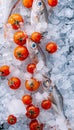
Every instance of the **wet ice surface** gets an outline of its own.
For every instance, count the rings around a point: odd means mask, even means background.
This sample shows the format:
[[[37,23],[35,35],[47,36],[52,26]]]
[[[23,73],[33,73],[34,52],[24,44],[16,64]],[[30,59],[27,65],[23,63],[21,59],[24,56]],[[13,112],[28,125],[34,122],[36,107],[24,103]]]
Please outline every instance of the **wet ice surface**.
[[[45,48],[45,44],[49,41],[55,41],[58,45],[58,51],[54,54],[49,56],[48,52],[47,54],[46,52],[47,62],[48,68],[53,70],[50,72],[51,78],[55,83],[63,96],[64,102],[64,106],[65,114],[70,120],[70,121],[73,126],[74,120],[74,1],[72,0],[59,0],[59,2],[58,6],[54,8],[52,12],[49,16],[48,34],[45,35],[45,38],[42,39],[41,44],[42,46],[43,44]],[[20,77],[20,72],[18,68],[16,71],[16,67],[18,67],[19,68],[21,64],[25,67],[24,63],[18,62],[15,60],[12,54],[13,48],[15,47],[15,44],[12,48],[12,43],[5,42],[3,36],[3,30],[2,25],[3,27],[2,17],[2,13],[4,8],[5,7],[0,5],[0,66],[3,64],[11,65],[11,63],[16,64],[16,66],[11,66],[11,71],[15,72],[15,76],[17,74],[20,78],[25,76],[22,69],[22,74]],[[7,104],[13,99],[21,99],[21,98],[23,95],[25,90],[22,88],[21,88],[18,90],[16,92],[9,89],[7,83],[7,79],[0,79],[0,124],[3,124],[5,121],[9,113],[7,109],[8,109]],[[19,114],[19,116],[18,123],[13,126],[5,125],[4,123],[4,130],[25,130],[23,129],[28,130],[27,123],[28,123],[26,117],[24,118],[20,116],[22,114]],[[21,14],[26,18],[27,17],[29,21],[30,11],[23,8],[23,11],[21,5],[20,10]],[[53,118],[53,116],[49,113],[47,112],[43,114],[45,115],[40,115],[42,120],[42,121],[47,122],[49,119],[50,121],[50,116]],[[39,100],[42,100],[42,94],[41,96],[38,92],[35,96],[35,98],[37,98],[37,102],[39,102]],[[29,31],[30,27],[31,28],[28,24],[25,28],[26,32],[33,33]],[[46,115],[49,115],[46,119],[45,117]],[[48,10],[49,12],[49,6],[47,6]],[[45,128],[45,130],[48,130],[48,128]],[[11,49],[12,51],[8,51]],[[26,21],[27,23],[27,18]],[[25,17],[24,15],[25,13]],[[20,126],[19,124],[20,122]]]

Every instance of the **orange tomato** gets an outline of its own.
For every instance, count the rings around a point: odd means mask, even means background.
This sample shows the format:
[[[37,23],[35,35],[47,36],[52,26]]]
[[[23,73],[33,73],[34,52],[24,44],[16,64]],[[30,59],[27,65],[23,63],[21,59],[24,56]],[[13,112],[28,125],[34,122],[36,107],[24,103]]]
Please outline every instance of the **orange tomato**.
[[[32,63],[31,63],[27,65],[27,70],[28,72],[33,74],[36,67],[36,64]]]
[[[27,94],[28,95],[24,95],[22,98],[22,102],[26,105],[30,105],[32,102],[32,97],[31,96]]]
[[[53,53],[57,51],[57,44],[53,42],[49,42],[46,46],[46,50],[50,53],[52,54]]]
[[[23,6],[27,8],[31,8],[33,3],[33,0],[22,0]]]
[[[11,77],[8,81],[8,84],[11,89],[18,89],[19,88],[21,84],[21,80],[19,78],[15,77]]]
[[[26,80],[25,85],[26,89],[30,91],[34,91],[38,89],[40,85],[40,82],[35,79],[36,78],[32,78],[28,80]]]
[[[4,65],[0,67],[0,76],[8,76],[10,73],[9,66],[5,65]]]
[[[14,55],[16,58],[17,59],[21,61],[25,60],[28,56],[29,54],[27,48],[24,46],[17,46],[14,50]]]
[[[39,113],[40,113],[40,109],[37,107],[31,104],[32,105],[29,105],[26,109],[27,111],[26,116],[31,119],[36,119],[34,118],[38,117]]]
[[[18,30],[16,29],[20,28],[20,22],[24,22],[24,21],[21,15],[19,14],[13,14],[9,17],[8,22],[8,23],[12,25],[13,29]]]
[[[50,109],[52,104],[51,105],[51,101],[49,100],[43,100],[41,104],[42,108],[46,110]]]
[[[40,124],[37,119],[35,119],[31,121],[29,125],[30,130],[43,130],[43,124]]]
[[[15,32],[14,37],[13,36],[14,41],[16,44],[21,46],[25,44],[26,42],[27,35],[22,31],[17,31],[19,32]]]
[[[13,115],[9,115],[7,121],[10,125],[12,125],[16,123],[17,122],[17,118]]]
[[[52,7],[56,6],[58,4],[58,0],[48,0],[48,4]]]
[[[32,40],[37,43],[39,43],[41,39],[42,38],[41,33],[37,32],[33,32],[31,35],[31,40]]]

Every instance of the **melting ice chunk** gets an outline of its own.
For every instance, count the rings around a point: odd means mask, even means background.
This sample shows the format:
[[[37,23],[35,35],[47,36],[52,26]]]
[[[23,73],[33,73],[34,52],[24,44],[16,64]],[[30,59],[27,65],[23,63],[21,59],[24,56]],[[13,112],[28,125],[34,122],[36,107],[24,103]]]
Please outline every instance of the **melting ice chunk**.
[[[44,62],[41,60],[40,60],[37,65],[36,67],[38,71],[42,69],[44,66]]]
[[[24,105],[21,100],[16,99],[12,100],[8,105],[8,108],[9,114],[12,114],[16,116],[16,117],[20,117],[21,115],[25,115],[26,111],[26,109]]]

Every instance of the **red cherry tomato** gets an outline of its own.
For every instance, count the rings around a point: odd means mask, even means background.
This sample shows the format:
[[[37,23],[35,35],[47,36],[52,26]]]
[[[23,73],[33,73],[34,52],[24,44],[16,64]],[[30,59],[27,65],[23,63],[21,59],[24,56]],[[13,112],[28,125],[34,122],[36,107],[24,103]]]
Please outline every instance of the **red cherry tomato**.
[[[31,96],[27,94],[28,95],[24,95],[22,98],[22,102],[26,105],[30,105],[32,102],[32,97]]]
[[[34,118],[38,117],[39,113],[40,113],[40,109],[37,107],[31,104],[32,105],[30,105],[26,108],[27,110],[26,116],[31,119],[36,119]]]
[[[9,79],[8,84],[11,89],[18,89],[19,88],[21,84],[21,80],[20,79],[16,77],[13,77]]]
[[[36,64],[32,63],[31,63],[27,65],[27,70],[28,72],[33,74],[36,67]]]
[[[52,7],[56,6],[58,4],[58,0],[48,0],[48,4]]]
[[[5,65],[4,65],[0,67],[0,76],[8,76],[10,73],[9,66]]]
[[[7,121],[10,125],[13,125],[17,122],[17,118],[13,115],[9,115]]]
[[[39,120],[34,119],[36,120],[32,120],[29,125],[30,130],[43,130],[43,124],[41,124],[37,121]]]
[[[37,43],[39,43],[42,37],[41,33],[37,32],[33,32],[31,35],[31,40],[32,40]]]
[[[51,54],[57,51],[57,44],[53,42],[49,42],[46,46],[46,50]]]
[[[46,110],[50,109],[52,104],[51,105],[51,101],[47,100],[43,100],[41,104],[42,108]]]

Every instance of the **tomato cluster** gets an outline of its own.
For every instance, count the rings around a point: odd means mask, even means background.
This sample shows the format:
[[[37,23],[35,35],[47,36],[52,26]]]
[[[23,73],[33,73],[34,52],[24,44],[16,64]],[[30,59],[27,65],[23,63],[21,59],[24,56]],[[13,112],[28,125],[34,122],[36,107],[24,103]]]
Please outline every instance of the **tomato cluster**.
[[[18,46],[14,49],[14,57],[18,60],[23,61],[28,58],[29,54],[28,50],[26,46],[26,43],[28,36],[25,31],[22,31],[21,28],[21,23],[24,24],[24,20],[22,16],[19,14],[13,14],[9,17],[8,22],[12,27],[12,29],[14,29],[16,31],[13,36],[13,39],[14,43]],[[36,118],[39,116],[40,112],[40,108],[34,105],[32,96],[29,94],[25,94],[21,99],[24,105],[26,105],[26,115],[30,120],[31,118],[31,121],[29,125],[30,130],[43,130],[43,124],[39,122]],[[33,78],[33,75],[36,69],[36,64],[34,63],[29,63],[26,68],[26,71],[32,74],[32,78],[29,79],[25,81],[25,88],[30,92],[34,92],[38,90],[41,84],[37,79]],[[10,77],[12,78],[8,79],[8,84],[9,88],[10,88],[14,90],[18,89],[21,85],[21,81],[20,78],[16,77]],[[57,47],[58,48],[56,43],[54,42],[51,42],[47,43],[45,48],[48,53],[52,54],[57,51]],[[39,32],[33,32],[30,37],[31,40],[37,44],[40,43],[40,42],[42,38],[42,34]],[[8,76],[10,73],[10,67],[6,65],[0,67],[0,76]],[[52,105],[51,101],[47,99],[48,100],[43,100],[41,103],[41,107],[45,110],[51,109]],[[23,6],[27,8],[31,8],[33,3],[33,0],[22,0],[22,2]],[[17,118],[13,115],[9,115],[7,121],[8,123],[12,125],[16,123],[17,122]],[[58,0],[48,0],[48,4],[52,7],[56,6],[58,4]]]

